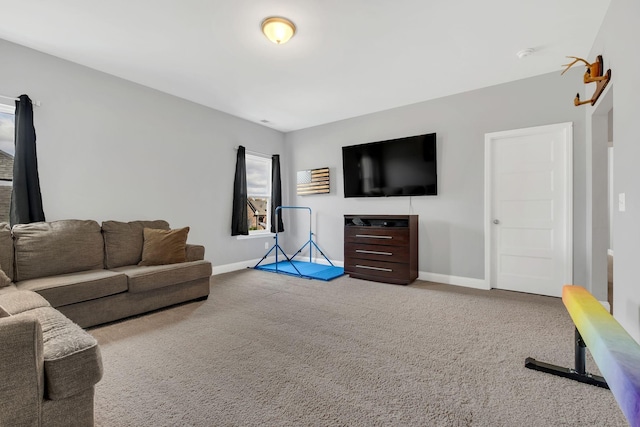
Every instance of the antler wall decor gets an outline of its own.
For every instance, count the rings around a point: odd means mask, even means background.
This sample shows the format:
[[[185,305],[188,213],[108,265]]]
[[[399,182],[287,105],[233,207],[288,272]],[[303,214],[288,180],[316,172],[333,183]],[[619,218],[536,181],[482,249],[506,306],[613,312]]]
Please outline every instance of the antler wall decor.
[[[572,58],[575,60],[568,64],[563,64],[567,68],[560,74],[563,74],[571,68],[575,64],[582,61],[586,66],[586,71],[584,75],[584,83],[586,84],[596,82],[596,89],[591,99],[581,102],[579,92],[574,99],[574,105],[577,106],[589,103],[593,106],[607,85],[611,77],[611,71],[609,68],[603,76],[603,59],[601,55],[598,55],[595,62],[591,63],[581,58],[573,56],[568,56],[568,58]]]

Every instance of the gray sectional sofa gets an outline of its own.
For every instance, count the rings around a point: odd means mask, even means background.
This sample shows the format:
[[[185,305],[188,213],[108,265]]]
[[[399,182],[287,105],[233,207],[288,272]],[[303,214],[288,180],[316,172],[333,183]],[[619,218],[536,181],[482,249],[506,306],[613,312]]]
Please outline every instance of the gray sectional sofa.
[[[102,222],[102,226],[91,220],[65,220],[18,225],[10,229],[6,223],[0,225],[0,426],[93,426],[93,398],[95,385],[102,378],[102,364],[98,343],[83,328],[117,320],[186,301],[208,298],[212,264],[204,259],[204,246],[186,244],[188,229],[170,230],[167,221]]]
[[[204,247],[199,245],[186,245],[184,262],[161,265],[138,265],[142,259],[144,244],[144,229],[169,230],[169,224],[164,220],[127,222],[105,221],[101,226],[94,220],[63,220],[59,221],[16,225],[12,230],[5,224],[0,224],[0,266],[15,284],[9,285],[21,290],[31,290],[41,295],[55,308],[83,328],[117,320],[190,300],[208,298],[212,264],[204,259]]]
[[[0,426],[92,426],[94,422],[94,387],[102,377],[102,361],[98,344],[94,338],[55,309],[43,298],[34,292],[16,290],[9,293],[5,287],[0,290]]]

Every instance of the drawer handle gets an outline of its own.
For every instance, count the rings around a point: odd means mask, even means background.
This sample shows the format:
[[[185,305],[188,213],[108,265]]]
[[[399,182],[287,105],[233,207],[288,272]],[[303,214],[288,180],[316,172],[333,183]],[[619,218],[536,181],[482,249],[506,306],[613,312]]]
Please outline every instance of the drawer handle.
[[[359,265],[354,266],[357,268],[359,268],[373,270],[389,272],[393,272],[393,270],[388,268],[375,267],[369,266]]]
[[[383,239],[390,239],[394,238],[392,236],[380,235],[372,235],[360,234],[356,234],[356,237],[364,238]]]
[[[376,251],[366,250],[356,249],[356,253],[369,254],[380,255],[391,256],[394,254],[390,252],[386,252]]]

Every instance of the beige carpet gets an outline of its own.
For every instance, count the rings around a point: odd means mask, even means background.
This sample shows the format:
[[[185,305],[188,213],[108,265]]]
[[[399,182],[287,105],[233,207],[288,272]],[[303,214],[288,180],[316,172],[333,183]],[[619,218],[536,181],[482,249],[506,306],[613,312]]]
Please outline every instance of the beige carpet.
[[[610,391],[523,368],[526,356],[566,366],[573,366],[573,324],[559,299],[494,290],[480,291],[419,281],[408,287],[374,283],[343,277],[330,282],[313,281],[253,270],[246,270],[213,277],[209,300],[187,304],[91,330],[101,345],[105,374],[96,391],[95,409],[98,426],[369,426],[382,425],[417,426],[627,426]],[[590,358],[587,370],[598,372]]]

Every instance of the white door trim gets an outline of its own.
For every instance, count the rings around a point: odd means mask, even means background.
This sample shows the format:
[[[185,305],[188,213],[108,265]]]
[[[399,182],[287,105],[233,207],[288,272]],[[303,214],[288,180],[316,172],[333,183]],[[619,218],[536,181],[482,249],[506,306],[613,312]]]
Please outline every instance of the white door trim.
[[[493,239],[493,231],[491,213],[493,202],[493,190],[492,174],[493,160],[491,155],[493,140],[509,137],[525,136],[542,132],[559,131],[564,131],[566,135],[565,156],[566,161],[565,168],[567,172],[565,195],[566,212],[565,248],[566,259],[571,261],[565,265],[564,280],[565,284],[571,284],[573,280],[573,122],[555,124],[518,129],[489,133],[485,134],[484,185],[484,206],[485,262],[485,287],[488,291],[492,286],[491,280],[492,274],[491,246]]]

